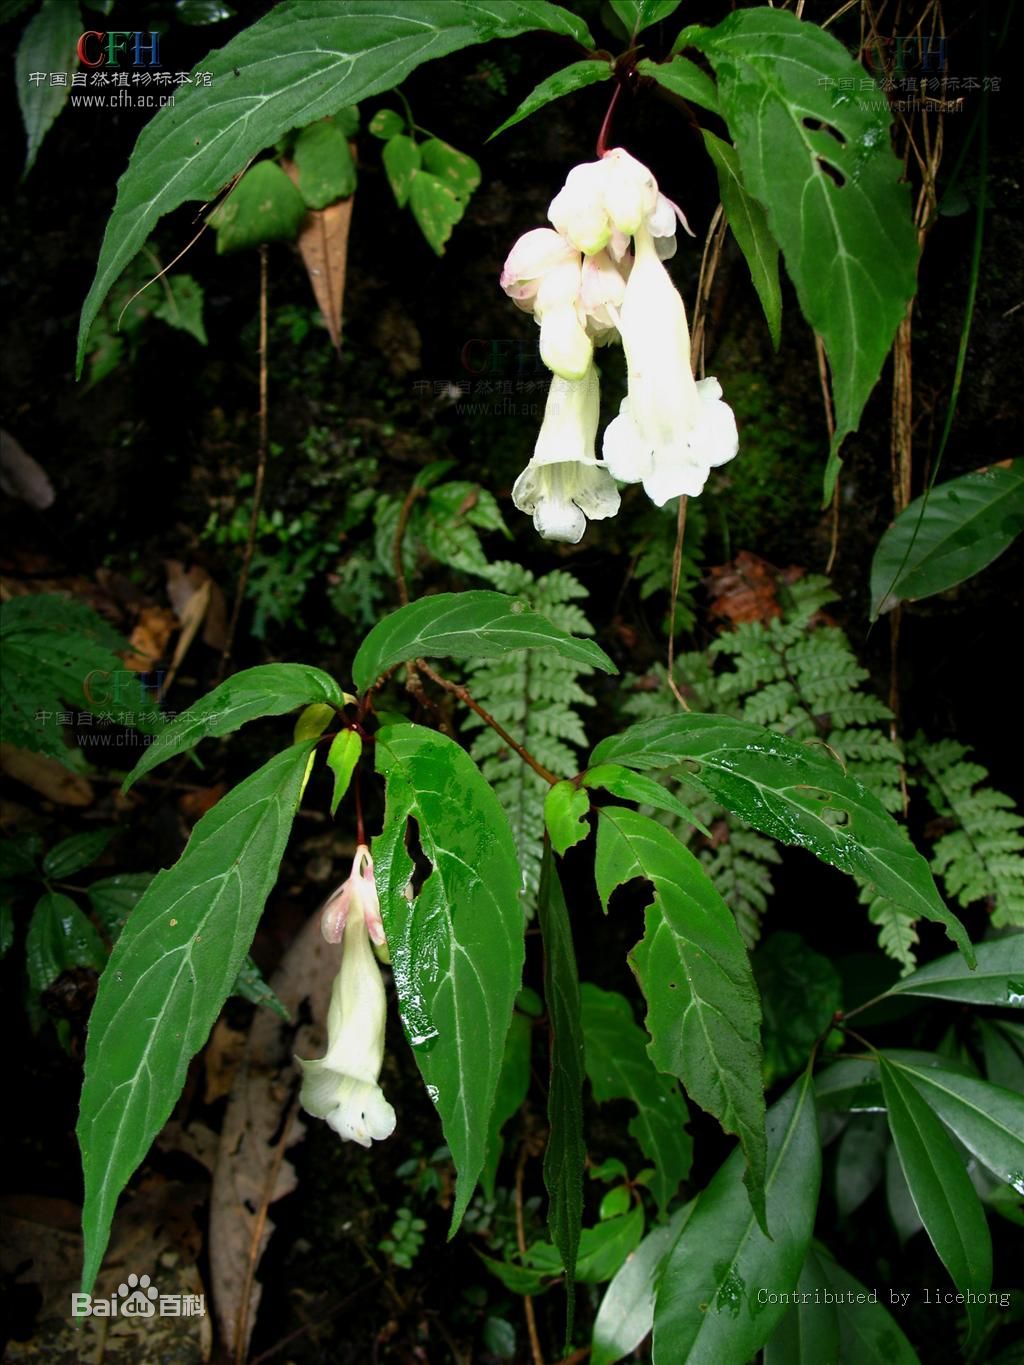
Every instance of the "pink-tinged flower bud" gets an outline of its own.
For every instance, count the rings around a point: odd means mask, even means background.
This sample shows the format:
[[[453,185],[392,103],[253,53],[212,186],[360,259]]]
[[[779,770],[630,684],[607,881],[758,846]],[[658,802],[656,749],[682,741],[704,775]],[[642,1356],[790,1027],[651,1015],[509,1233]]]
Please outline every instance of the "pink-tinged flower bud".
[[[303,1079],[300,1101],[306,1111],[325,1120],[342,1138],[369,1147],[372,1141],[388,1137],[395,1128],[395,1113],[377,1084],[383,1060],[386,1008],[384,986],[370,940],[385,942],[369,849],[359,845],[347,883],[326,902],[320,928],[329,942],[342,941],[342,965],[333,985],[327,1020],[328,1043],[326,1055],[320,1060],[302,1061]]]
[[[564,238],[550,228],[538,228],[528,232],[517,240],[506,260],[500,278],[501,287],[524,311],[532,311],[534,300],[541,282],[547,274],[561,266],[579,264],[579,253]]]

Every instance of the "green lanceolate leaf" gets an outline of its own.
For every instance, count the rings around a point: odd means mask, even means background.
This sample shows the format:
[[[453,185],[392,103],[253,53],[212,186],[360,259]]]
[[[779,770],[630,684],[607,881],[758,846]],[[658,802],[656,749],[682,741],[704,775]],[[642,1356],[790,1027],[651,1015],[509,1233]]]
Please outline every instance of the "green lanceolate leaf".
[[[843,92],[860,89],[866,73],[834,36],[786,11],[761,6],[735,11],[714,28],[691,35],[715,68],[722,112],[735,145],[746,190],[766,208],[769,226],[782,251],[804,315],[826,344],[832,379],[836,420],[825,495],[830,497],[838,467],[838,450],[845,436],[856,428],[915,288],[918,250],[907,185],[890,141],[891,117],[880,89],[861,99]]]
[[[659,85],[688,102],[695,103],[709,112],[720,113],[716,84],[700,67],[685,57],[677,56],[668,62],[660,63],[645,58],[638,62],[636,68],[639,74],[653,78]]]
[[[706,129],[701,132],[717,173],[721,200],[729,226],[747,262],[753,283],[763,309],[773,344],[777,349],[780,343],[782,301],[779,274],[779,248],[769,229],[764,207],[747,192],[740,170],[739,161],[735,148]]]
[[[579,1236],[579,1253],[575,1263],[574,1283],[597,1284],[611,1279],[631,1256],[643,1236],[644,1224],[643,1210],[637,1205],[628,1213],[608,1219],[593,1227],[583,1229]],[[481,1254],[481,1261],[513,1292],[519,1294],[539,1294],[564,1275],[562,1258],[556,1246],[547,1242],[537,1242],[528,1247],[523,1263],[497,1260]]]
[[[841,1216],[846,1219],[861,1206],[879,1184],[884,1174],[886,1150],[889,1144],[888,1129],[883,1115],[878,1113],[854,1113],[844,1129],[837,1150],[835,1168],[835,1193],[837,1206]]]
[[[595,1318],[590,1355],[591,1365],[612,1365],[637,1348],[650,1332],[653,1326],[656,1282],[667,1254],[678,1238],[696,1204],[693,1200],[675,1213],[667,1224],[657,1227],[642,1240],[611,1281]]]
[[[71,74],[77,66],[76,47],[83,25],[78,5],[72,0],[44,0],[42,6],[29,22],[18,46],[15,63],[17,94],[27,138],[27,146],[24,175],[31,170],[43,140],[67,100],[71,82]],[[51,83],[50,73],[64,75],[66,83],[61,85]],[[30,79],[33,74],[43,73],[42,81],[34,82]]]
[[[90,921],[70,898],[60,893],[46,893],[37,902],[26,936],[26,961],[30,991],[37,994],[45,990],[67,970],[79,966],[102,970],[106,962],[107,954],[101,938]]]
[[[591,763],[613,761],[644,770],[675,767],[679,776],[758,829],[780,841],[808,848],[823,860],[871,884],[915,917],[923,915],[940,923],[971,965],[975,955],[963,926],[941,901],[926,860],[916,851],[903,830],[875,796],[842,769],[824,750],[782,736],[770,729],[718,715],[694,713],[645,721],[597,745]]]
[[[588,770],[583,776],[582,785],[587,788],[598,788],[625,799],[676,815],[691,824],[710,839],[711,833],[700,819],[669,790],[653,779],[618,764],[601,764]]]
[[[544,804],[544,815],[545,825],[554,850],[560,856],[587,837],[589,829],[586,819],[590,806],[588,794],[566,779],[548,789]]]
[[[547,648],[566,658],[612,673],[616,671],[613,663],[595,643],[574,637],[556,626],[522,600],[492,591],[435,594],[406,605],[377,624],[363,640],[353,664],[353,676],[358,690],[364,691],[393,666],[411,658],[446,656],[461,659],[493,658],[518,649]]]
[[[658,1286],[654,1320],[654,1359],[677,1365],[721,1365],[725,1362],[746,1362],[763,1346],[787,1311],[785,1302],[763,1303],[761,1298],[794,1290],[808,1250],[818,1202],[821,1160],[813,1087],[808,1070],[767,1113],[768,1151],[764,1190],[770,1239],[756,1222],[740,1179],[743,1163],[741,1150],[735,1149],[699,1197],[694,1210],[668,1258]]]
[[[808,1249],[797,1285],[799,1299],[786,1312],[764,1347],[763,1365],[829,1365],[839,1360],[839,1313],[834,1303],[822,1303],[818,1292],[824,1283],[824,1272],[813,1246]]]
[[[670,16],[679,6],[682,0],[611,0],[611,7],[630,36],[634,36],[646,28]]]
[[[651,881],[655,894],[645,913],[645,932],[629,957],[647,1001],[646,1027],[652,1038],[648,1051],[656,1067],[681,1079],[688,1097],[716,1118],[725,1130],[739,1137],[747,1165],[746,1180],[751,1201],[760,1221],[764,1221],[765,1142],[760,1040],[760,1005],[747,954],[733,917],[697,860],[663,825],[625,808],[605,807],[599,813],[595,874],[599,893],[606,910],[614,888],[638,877]]]
[[[921,1096],[971,1153],[999,1179],[1012,1187],[1018,1195],[1024,1195],[1024,1097],[999,1086],[937,1066],[920,1066],[904,1061],[899,1054],[884,1053],[890,1065],[909,1080]]]
[[[348,789],[354,771],[362,752],[362,740],[355,730],[347,729],[339,732],[332,741],[327,756],[327,765],[335,777],[330,810],[332,817],[336,814],[337,808]]]
[[[383,726],[376,735],[376,764],[386,783],[385,829],[373,842],[375,872],[403,1024],[422,1075],[437,1108],[459,1177],[451,1222],[454,1233],[474,1190],[486,1157],[490,1116],[493,1108],[516,994],[520,987],[524,952],[524,919],[518,896],[520,874],[509,823],[495,796],[466,752],[445,736],[409,723]],[[412,902],[403,894],[415,870],[406,845],[407,831],[412,829],[431,870]]]
[[[870,1291],[837,1263],[825,1247],[814,1243],[813,1250],[821,1275],[820,1286],[842,1295],[841,1308],[837,1313],[839,1332],[839,1361],[853,1365],[919,1365],[918,1356],[893,1317],[880,1302],[872,1300]]]
[[[216,230],[218,254],[244,249],[267,242],[294,239],[307,209],[302,196],[289,177],[275,161],[263,160],[248,169],[226,199],[209,217],[209,223]]]
[[[882,1086],[896,1152],[915,1207],[933,1245],[961,1294],[985,1295],[991,1287],[992,1269],[991,1239],[982,1206],[961,1159],[938,1117],[917,1089],[915,1083],[883,1056],[879,1061]],[[976,1299],[966,1307],[972,1336],[981,1329],[986,1309]]]
[[[287,1009],[267,982],[256,963],[247,955],[232,986],[230,994],[267,1008],[285,1023],[291,1022],[291,1017]]]
[[[961,956],[951,954],[932,963],[895,983],[886,994],[920,996],[987,1006],[1024,1009],[1024,933],[1010,933],[1003,937],[976,945],[977,966],[974,971],[966,969]]]
[[[44,876],[52,880],[61,880],[92,864],[102,853],[116,832],[113,828],[89,831],[71,836],[53,847],[44,857],[42,867]]]
[[[488,1129],[486,1158],[480,1176],[480,1183],[486,1200],[494,1199],[496,1173],[502,1150],[501,1134],[505,1125],[523,1104],[529,1089],[532,1025],[528,1015],[515,1012],[511,1020]]]
[[[91,1288],[103,1256],[117,1198],[169,1115],[180,1092],[190,1058],[202,1047],[245,959],[265,901],[275,881],[293,819],[312,741],[287,748],[241,783],[199,820],[178,863],[156,875],[119,937],[104,972],[90,1020],[78,1129],[85,1181],[83,1288]]]
[[[318,702],[340,707],[349,699],[329,675],[314,667],[297,664],[269,664],[242,671],[226,680],[169,724],[146,750],[125,781],[125,790],[151,769],[175,755],[191,748],[203,738],[222,736],[234,732],[251,719],[283,714],[301,706]]]
[[[871,568],[871,619],[894,608],[900,601],[919,599],[946,590],[973,576],[1003,553],[1024,528],[1024,460],[1018,459],[988,467],[934,486],[928,494],[912,501],[884,534],[875,552]]]
[[[628,1129],[655,1170],[650,1186],[662,1216],[691,1167],[693,1142],[686,1128],[690,1115],[674,1079],[657,1071],[647,1052],[647,1037],[637,1025],[629,1002],[619,993],[604,991],[588,982],[580,986],[586,1069],[595,1100],[601,1103],[619,1098],[631,1101],[637,1109]]]
[[[432,0],[292,0],[276,7],[201,62],[212,78],[209,87],[185,86],[176,92],[175,105],[162,110],[144,127],[118,189],[118,197],[106,231],[95,276],[80,319],[78,367],[80,371],[92,321],[109,290],[162,216],[191,199],[209,203],[248,161],[299,123],[309,123],[400,84],[419,64],[478,43],[540,29],[569,36],[591,49],[595,44],[584,23],[568,10],[539,0]]]
[[[566,1272],[567,1313],[566,1342],[571,1340],[575,1301],[574,1287],[583,1207],[583,1173],[586,1151],[583,1134],[582,1097],[584,1074],[584,1041],[582,1032],[580,990],[571,925],[560,880],[549,845],[545,847],[537,911],[544,945],[544,989],[550,1029],[550,1078],[548,1096],[549,1134],[544,1156],[543,1173],[549,1200],[548,1223],[551,1237]]]
[[[525,98],[510,117],[503,122],[490,136],[489,141],[551,102],[591,85],[611,78],[613,74],[612,64],[606,60],[586,60],[571,64],[539,83]]]

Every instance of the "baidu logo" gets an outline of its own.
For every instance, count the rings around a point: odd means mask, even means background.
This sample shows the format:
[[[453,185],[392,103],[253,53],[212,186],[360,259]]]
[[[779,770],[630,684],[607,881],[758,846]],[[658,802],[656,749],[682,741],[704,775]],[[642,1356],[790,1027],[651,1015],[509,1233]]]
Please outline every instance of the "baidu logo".
[[[140,1276],[133,1273],[117,1287],[117,1292],[108,1298],[85,1293],[72,1294],[72,1318],[107,1317],[148,1318],[158,1316],[205,1316],[204,1295],[161,1295],[148,1274]]]

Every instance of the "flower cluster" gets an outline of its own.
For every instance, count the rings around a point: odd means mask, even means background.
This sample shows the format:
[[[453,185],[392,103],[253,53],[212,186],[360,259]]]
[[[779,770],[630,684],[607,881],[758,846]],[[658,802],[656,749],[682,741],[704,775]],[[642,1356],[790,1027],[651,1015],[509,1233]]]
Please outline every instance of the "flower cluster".
[[[302,1061],[303,1075],[300,1103],[307,1112],[326,1121],[343,1138],[369,1148],[371,1141],[390,1137],[397,1119],[378,1083],[383,1059],[386,1012],[385,990],[371,943],[384,946],[385,938],[369,849],[360,843],[347,881],[326,901],[321,918],[321,933],[329,943],[342,943],[342,963],[332,989],[328,1015],[328,1043],[326,1055],[320,1060]]]
[[[652,173],[626,151],[616,147],[599,160],[575,167],[548,208],[552,228],[533,229],[516,242],[502,270],[501,286],[519,307],[533,314],[540,329],[540,354],[553,377],[534,455],[512,490],[516,507],[532,515],[538,531],[544,538],[578,543],[589,519],[613,517],[621,502],[615,482],[640,483],[657,506],[676,496],[700,494],[711,468],[732,459],[739,447],[735,421],[715,378],[695,382],[690,363],[690,341],[684,306],[662,262],[675,252],[677,219],[685,224],[679,209],[660,193]],[[600,391],[593,348],[618,341],[624,346],[628,369],[628,392],[603,438],[603,461],[595,456]]]

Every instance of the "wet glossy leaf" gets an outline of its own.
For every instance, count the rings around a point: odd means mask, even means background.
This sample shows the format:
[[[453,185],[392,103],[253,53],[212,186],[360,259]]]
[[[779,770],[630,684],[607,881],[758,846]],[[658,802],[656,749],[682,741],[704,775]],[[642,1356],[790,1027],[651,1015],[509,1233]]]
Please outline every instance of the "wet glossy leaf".
[[[990,1021],[980,1018],[978,1022],[984,1053],[986,1074],[989,1081],[1024,1095],[1024,1026],[1001,1020]]]
[[[771,232],[782,249],[805,318],[825,342],[831,373],[836,421],[825,497],[831,496],[842,440],[856,428],[916,285],[918,249],[902,167],[890,144],[890,116],[883,94],[860,100],[844,91],[861,89],[865,70],[834,36],[786,11],[762,6],[733,12],[717,27],[692,34],[691,42],[706,53],[716,73],[721,110],[735,144],[746,190],[765,207]]]
[[[977,968],[968,970],[959,954],[951,954],[928,965],[894,984],[886,994],[892,996],[911,995],[1006,1008],[1024,1008],[1024,933],[1010,933],[1001,938],[976,944]]]
[[[818,1302],[823,1296],[818,1292],[825,1282],[823,1270],[813,1245],[808,1250],[797,1285],[802,1300],[790,1306],[765,1346],[762,1365],[836,1365],[839,1359],[839,1312],[834,1304]]]
[[[645,58],[637,63],[637,70],[639,74],[653,78],[658,84],[686,101],[694,103],[713,113],[719,113],[718,93],[714,80],[690,59],[676,55],[671,61],[661,63]]]
[[[758,1225],[741,1182],[743,1160],[740,1148],[735,1149],[697,1200],[696,1206],[667,1260],[657,1291],[654,1322],[654,1359],[677,1365],[711,1365],[749,1360],[768,1340],[787,1311],[785,1303],[761,1303],[760,1296],[794,1291],[807,1253],[817,1208],[821,1161],[813,1087],[809,1071],[769,1111],[767,1117],[768,1149],[765,1188],[769,1239]]]
[[[780,342],[782,301],[779,274],[779,248],[769,228],[765,211],[761,204],[748,193],[742,176],[735,148],[704,128],[703,139],[717,171],[720,196],[728,224],[745,258],[767,322],[773,345],[778,348]]]
[[[594,1098],[601,1103],[618,1099],[629,1100],[637,1109],[628,1129],[655,1170],[650,1187],[662,1216],[691,1167],[693,1143],[686,1126],[690,1115],[675,1080],[657,1070],[647,1052],[647,1037],[636,1023],[629,1002],[620,994],[603,990],[588,982],[580,986],[586,1069]]]
[[[634,36],[646,28],[670,16],[679,6],[682,0],[611,0],[611,7],[626,29],[627,33]]]
[[[781,932],[768,937],[752,955],[752,966],[761,998],[763,1017],[762,1040],[765,1068],[765,1084],[769,1086],[803,1068],[815,1043],[828,1029],[834,1014],[842,1006],[842,991],[839,975],[830,961],[812,949],[797,933]]]
[[[601,764],[590,769],[583,775],[582,786],[589,788],[598,788],[625,799],[679,816],[711,839],[711,833],[699,818],[666,787],[652,779],[618,764]]]
[[[31,170],[43,140],[67,100],[71,83],[71,74],[77,67],[76,45],[84,27],[78,5],[72,0],[46,0],[27,25],[19,43],[15,60],[15,76],[17,96],[27,137],[27,146],[24,175]],[[51,84],[50,73],[64,73],[66,80],[64,85]],[[43,82],[30,81],[31,73],[45,73]]]
[[[43,860],[42,868],[45,876],[53,880],[62,880],[93,863],[100,856],[115,834],[116,830],[109,828],[84,832],[65,839],[48,851]]]
[[[693,713],[645,721],[597,745],[591,763],[613,761],[641,769],[675,768],[679,778],[708,792],[715,800],[759,830],[781,841],[806,847],[823,860],[871,884],[916,917],[922,915],[940,922],[970,964],[975,955],[962,924],[942,903],[926,860],[914,849],[903,830],[872,793],[844,771],[824,749],[789,739],[767,728],[717,715]]]
[[[321,670],[307,665],[280,663],[254,667],[233,675],[167,725],[144,753],[124,783],[125,791],[144,774],[173,756],[191,748],[203,738],[231,734],[252,719],[283,714],[303,705],[322,702],[341,707],[347,697],[330,676]]]
[[[549,843],[545,846],[538,900],[538,915],[544,947],[544,990],[550,1030],[550,1074],[548,1094],[548,1116],[550,1128],[544,1155],[543,1174],[549,1201],[548,1225],[552,1241],[566,1273],[567,1310],[566,1345],[571,1340],[575,1301],[574,1288],[583,1204],[583,1171],[586,1155],[583,1133],[582,1096],[584,1073],[584,1041],[582,1031],[580,992],[572,930],[562,888]]]
[[[935,485],[927,496],[913,500],[884,534],[875,552],[871,568],[871,618],[887,612],[903,600],[915,600],[944,591],[973,576],[1003,553],[1024,528],[1024,460],[1019,459],[996,465]]]
[[[568,634],[531,609],[525,601],[491,591],[434,594],[409,604],[377,623],[362,642],[352,666],[356,687],[363,692],[394,665],[415,657],[493,658],[518,649],[547,648],[564,657],[613,674],[616,668],[597,645]]]
[[[612,78],[613,68],[610,62],[604,59],[579,61],[558,71],[538,84],[525,98],[513,113],[489,136],[488,141],[520,122],[551,102],[594,84]]]
[[[891,1067],[911,1082],[919,1094],[971,1153],[999,1179],[1013,1187],[1019,1195],[1024,1195],[1024,1096],[985,1081],[937,1066],[920,1066],[904,1061],[901,1054],[884,1053]]]
[[[356,170],[348,140],[341,128],[332,120],[319,120],[304,128],[296,140],[293,157],[298,170],[298,188],[308,208],[321,209],[341,198],[348,198],[356,188]]]
[[[507,817],[468,754],[446,736],[409,723],[383,726],[376,734],[376,768],[387,781],[384,832],[373,841],[376,879],[403,1024],[422,1075],[437,1108],[458,1175],[451,1230],[457,1229],[485,1162],[488,1134],[516,994],[522,981],[524,920],[518,897],[520,873]],[[403,894],[415,870],[406,839],[417,842],[432,870],[411,902]]]
[[[584,23],[567,9],[539,0],[438,0],[360,0],[294,0],[278,6],[201,61],[213,79],[209,87],[185,86],[176,91],[174,106],[161,110],[143,127],[127,170],[119,183],[117,201],[106,231],[95,278],[81,315],[78,364],[80,370],[92,321],[110,288],[161,217],[189,199],[209,203],[248,161],[299,123],[308,123],[398,85],[422,62],[483,42],[540,29],[573,37],[591,49],[595,44]]]
[[[852,1058],[841,1058],[818,1073],[815,1082],[816,1093],[820,1104],[826,1108],[859,1112],[885,1112],[876,1063],[872,1059]]]
[[[564,780],[549,788],[544,803],[544,815],[545,825],[553,848],[560,856],[589,835],[589,826],[585,820],[591,806],[586,791],[580,790],[572,781]]]
[[[739,1136],[748,1167],[746,1178],[751,1202],[763,1220],[765,1147],[760,1038],[760,1004],[748,958],[734,919],[696,858],[663,826],[626,808],[607,807],[600,809],[595,873],[598,891],[606,910],[614,889],[639,877],[652,882],[655,896],[645,911],[645,931],[629,958],[647,1001],[646,1027],[651,1036],[649,1055],[657,1068],[680,1078],[688,1097],[714,1116],[726,1131]]]
[[[910,1079],[883,1056],[879,1061],[882,1085],[895,1148],[915,1206],[934,1247],[960,1293],[986,1294],[991,1287],[992,1269],[991,1239],[982,1206],[961,1159],[937,1116]],[[980,1330],[985,1317],[985,1306],[976,1302],[965,1305],[972,1336]]]
[[[695,1205],[692,1201],[673,1215],[669,1222],[652,1230],[625,1261],[609,1285],[595,1318],[590,1355],[591,1365],[612,1365],[637,1348],[653,1328],[656,1283],[663,1261],[679,1236]]]
[[[156,875],[117,941],[101,980],[89,1027],[78,1131],[85,1179],[83,1288],[90,1289],[103,1257],[116,1199],[169,1115],[180,1092],[191,1057],[202,1047],[243,963],[287,842],[312,741],[285,749],[230,792],[197,823],[178,863]]]
[[[226,199],[210,216],[208,222],[216,230],[218,255],[244,249],[266,242],[295,239],[307,205],[289,177],[275,161],[263,160],[248,169]]]
[[[30,990],[37,995],[51,985],[68,969],[81,966],[101,971],[107,962],[106,948],[92,923],[68,896],[58,893],[46,893],[38,901],[29,924],[26,940],[26,963]]]

